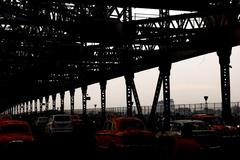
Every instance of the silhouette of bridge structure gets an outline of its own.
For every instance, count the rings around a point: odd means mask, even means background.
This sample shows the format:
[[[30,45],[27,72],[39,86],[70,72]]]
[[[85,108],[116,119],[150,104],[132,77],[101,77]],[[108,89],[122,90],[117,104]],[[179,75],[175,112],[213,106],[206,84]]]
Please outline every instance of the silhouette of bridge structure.
[[[134,73],[155,67],[159,67],[159,77],[154,96],[150,118],[154,115],[162,85],[164,104],[164,112],[165,120],[169,122],[170,114],[170,89],[169,78],[172,63],[217,51],[221,70],[222,108],[222,116],[227,121],[231,121],[229,66],[232,47],[240,44],[240,29],[239,10],[240,5],[238,0],[201,0],[197,1],[183,0],[170,0],[162,1],[150,0],[146,1],[140,0],[57,0],[0,0],[0,88],[1,92],[0,101],[0,111],[18,115],[23,109],[27,114],[37,111],[37,101],[40,100],[40,111],[43,111],[42,98],[46,99],[45,110],[49,109],[49,98],[51,94],[53,101],[53,109],[56,109],[56,94],[60,92],[61,102],[60,110],[64,112],[64,92],[69,90],[71,99],[71,113],[74,114],[74,89],[81,87],[82,91],[82,103],[83,115],[86,115],[87,101],[87,86],[96,83],[100,83],[101,93],[101,105],[102,117],[105,117],[106,101],[105,96],[107,81],[117,77],[124,76],[126,81],[126,93],[127,115],[132,116],[133,97],[138,110],[138,115],[142,114],[141,107],[134,81]],[[133,19],[132,8],[145,8],[159,10],[159,16],[142,19]],[[185,14],[171,15],[172,10],[182,11]]]

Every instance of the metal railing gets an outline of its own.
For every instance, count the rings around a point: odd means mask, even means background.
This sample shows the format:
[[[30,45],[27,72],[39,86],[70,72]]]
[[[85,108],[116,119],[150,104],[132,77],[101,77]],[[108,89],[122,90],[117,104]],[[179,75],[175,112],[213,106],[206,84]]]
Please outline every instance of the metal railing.
[[[194,104],[177,104],[171,105],[170,109],[171,111],[171,116],[191,116],[192,114],[201,113],[213,114],[217,115],[221,115],[222,109],[222,103],[198,103]],[[127,107],[112,107],[108,108],[107,106],[106,110],[106,114],[107,116],[112,115],[118,115],[125,116],[127,112]],[[240,102],[232,102],[231,105],[232,116],[240,116]],[[87,110],[87,114],[94,115],[101,115],[101,108],[88,108]],[[151,106],[142,106],[142,113],[146,116],[150,115],[151,110]],[[161,115],[163,111],[164,106],[162,105],[158,105],[157,108],[156,113],[157,115]],[[133,106],[133,115],[137,115],[137,110],[136,106]],[[75,112],[77,114],[81,114],[83,110],[79,109],[76,109]],[[71,113],[69,112],[71,111],[67,110],[65,111]]]

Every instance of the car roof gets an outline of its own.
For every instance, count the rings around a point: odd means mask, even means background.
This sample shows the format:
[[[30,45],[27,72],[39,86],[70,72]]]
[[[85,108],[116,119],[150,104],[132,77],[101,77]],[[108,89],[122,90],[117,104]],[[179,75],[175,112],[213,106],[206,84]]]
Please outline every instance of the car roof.
[[[178,123],[182,125],[188,123],[207,123],[202,120],[198,120],[186,119],[182,119],[180,120],[174,120],[169,122],[172,123]]]
[[[9,119],[7,120],[0,120],[0,127],[2,125],[15,124],[20,124],[29,125],[27,121],[23,120]]]
[[[41,117],[37,117],[37,119],[48,119],[48,117],[42,116]]]
[[[124,121],[137,121],[142,122],[142,120],[136,117],[126,117],[122,116],[124,117],[114,117],[109,120],[114,121],[118,123]]]
[[[193,117],[191,118],[219,118],[221,117],[213,114],[195,114],[191,116]]]
[[[54,114],[56,115],[52,115],[55,116],[72,116],[68,114]]]

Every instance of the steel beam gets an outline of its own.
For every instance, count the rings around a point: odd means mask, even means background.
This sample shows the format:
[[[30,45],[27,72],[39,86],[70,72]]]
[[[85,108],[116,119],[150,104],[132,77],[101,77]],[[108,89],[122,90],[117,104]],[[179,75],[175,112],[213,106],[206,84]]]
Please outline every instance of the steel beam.
[[[229,71],[230,65],[231,48],[223,48],[219,50],[218,49],[217,54],[219,58],[220,67],[221,81],[221,86],[222,104],[222,116],[223,118],[228,124],[232,122],[231,106],[230,89],[230,75]]]
[[[164,130],[169,130],[170,128],[170,120],[171,116],[170,105],[170,77],[171,63],[167,64],[163,65],[165,66],[161,66],[160,70],[163,74],[162,73],[163,83],[163,93],[164,109],[163,113],[164,121]]]
[[[43,97],[41,97],[39,98],[40,108],[40,115],[43,111]]]
[[[103,123],[106,119],[106,89],[107,81],[106,80],[102,80],[101,82],[100,80],[100,84],[101,96],[101,106],[102,116],[101,114],[102,121],[102,125]]]
[[[87,85],[85,85],[81,87],[82,91],[82,114],[83,118],[86,118],[87,116]]]
[[[163,79],[163,75],[161,74],[164,74],[160,72],[160,67],[159,70],[159,74],[157,83],[156,87],[153,101],[151,111],[149,117],[148,124],[148,128],[154,130],[156,126],[155,121],[156,123],[156,111],[157,105],[159,98],[161,87]]]
[[[28,116],[29,112],[29,109],[28,104],[29,106],[28,102],[25,102],[26,109],[26,113]]]
[[[45,96],[45,103],[46,107],[45,105],[45,111],[48,111],[49,109],[49,96],[47,96],[49,95]]]
[[[132,115],[132,104],[133,106],[132,97],[132,85],[131,85],[133,77],[133,74],[128,74],[123,77],[125,77],[126,89],[126,93],[127,109],[127,116],[131,117]]]
[[[143,119],[142,109],[140,103],[140,102],[137,91],[135,84],[134,79],[132,79],[131,82],[132,91],[135,101],[138,114],[138,117],[142,119]]]
[[[56,111],[56,94],[52,94],[52,110],[55,111]]]
[[[33,110],[33,100],[31,100],[29,101],[30,105],[30,114],[32,114]]]
[[[36,115],[38,111],[37,104],[38,99],[35,99],[35,101],[34,99],[35,104],[34,108],[35,106],[34,111]]]
[[[64,113],[64,102],[65,92],[63,91],[61,92],[60,93],[60,112],[63,113]]]
[[[74,99],[75,89],[70,89],[70,110],[72,116],[74,113]]]

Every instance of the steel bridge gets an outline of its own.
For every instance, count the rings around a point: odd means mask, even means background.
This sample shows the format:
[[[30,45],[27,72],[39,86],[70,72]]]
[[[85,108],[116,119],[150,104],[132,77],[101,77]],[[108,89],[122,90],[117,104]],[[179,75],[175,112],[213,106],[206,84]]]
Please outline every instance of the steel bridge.
[[[240,44],[240,4],[239,0],[201,0],[197,1],[183,0],[165,0],[161,1],[151,0],[146,1],[140,0],[26,0],[0,0],[0,88],[1,92],[0,101],[0,111],[18,115],[23,109],[26,114],[37,111],[37,100],[40,100],[40,111],[43,110],[42,103],[44,96],[46,100],[45,110],[49,109],[48,98],[51,94],[53,101],[53,110],[56,106],[56,94],[60,92],[61,102],[60,110],[64,112],[64,92],[69,90],[71,98],[71,113],[74,113],[74,89],[81,87],[82,91],[82,103],[83,115],[86,115],[87,103],[87,86],[96,83],[100,83],[102,117],[105,117],[106,101],[105,96],[107,81],[117,77],[124,76],[126,81],[126,89],[127,115],[132,116],[133,97],[138,109],[138,115],[142,114],[137,92],[134,82],[134,73],[155,67],[159,67],[159,78],[153,99],[152,110],[150,118],[154,115],[161,88],[163,85],[164,109],[165,120],[169,122],[170,108],[170,89],[169,78],[172,63],[217,51],[221,70],[222,108],[222,115],[227,121],[231,121],[229,66],[232,47]],[[145,8],[159,10],[159,16],[142,19],[133,19],[133,8]],[[186,14],[170,15],[172,10],[182,11]]]

